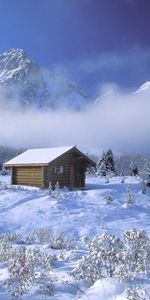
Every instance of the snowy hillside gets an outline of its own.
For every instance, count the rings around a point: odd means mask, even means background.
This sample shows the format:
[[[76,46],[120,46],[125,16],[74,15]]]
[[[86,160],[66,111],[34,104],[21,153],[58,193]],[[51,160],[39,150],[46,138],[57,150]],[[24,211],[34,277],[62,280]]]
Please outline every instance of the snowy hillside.
[[[27,249],[39,249],[40,246],[41,250],[56,256],[49,275],[54,278],[53,283],[54,287],[52,296],[46,296],[46,299],[52,299],[67,300],[71,299],[94,300],[128,300],[123,294],[126,287],[125,282],[120,283],[114,278],[103,278],[90,285],[81,280],[75,279],[70,273],[79,263],[82,255],[86,255],[87,251],[82,238],[86,236],[91,239],[98,234],[107,233],[114,234],[118,237],[122,236],[124,231],[134,228],[146,231],[146,234],[150,236],[150,223],[149,219],[150,207],[150,191],[148,190],[146,195],[141,194],[141,188],[139,183],[135,178],[127,177],[125,183],[120,183],[120,177],[115,177],[110,179],[110,183],[105,183],[103,179],[92,177],[87,177],[87,189],[82,191],[78,190],[74,191],[70,191],[66,190],[62,191],[58,198],[51,197],[48,191],[36,188],[24,187],[12,187],[8,185],[10,178],[5,176],[1,176],[0,195],[0,233],[16,232],[21,235],[26,236],[30,234],[36,228],[43,228],[52,226],[54,232],[57,236],[63,230],[66,241],[62,250],[54,246],[54,239],[52,248],[49,243],[44,243],[41,247],[37,242],[30,241],[27,245]],[[7,270],[7,263],[0,262],[0,299],[7,300],[11,299],[6,284],[4,287],[3,282],[9,278],[9,274]],[[25,300],[37,300],[44,299],[42,295],[41,288],[36,283],[27,288],[27,294],[21,298]],[[126,205],[125,194],[128,184],[134,195],[134,204],[130,206]],[[26,243],[16,238],[12,242],[18,247],[25,246]],[[149,276],[145,274],[144,285],[147,289],[150,288]],[[113,200],[110,204],[106,203],[106,197],[110,192]],[[70,240],[74,239],[74,245],[66,248],[68,238]],[[2,248],[0,248],[0,255],[2,255]],[[141,284],[138,279],[136,283]],[[150,298],[140,298],[144,300]]]
[[[46,108],[50,107],[52,108],[56,108],[68,105],[70,108],[74,108],[78,109],[85,106],[89,100],[89,99],[83,92],[80,88],[73,83],[68,81],[60,76],[48,71],[43,70],[40,66],[31,60],[22,49],[10,49],[0,55],[0,102],[3,106],[7,108],[12,107],[17,108],[20,106],[23,108]]]

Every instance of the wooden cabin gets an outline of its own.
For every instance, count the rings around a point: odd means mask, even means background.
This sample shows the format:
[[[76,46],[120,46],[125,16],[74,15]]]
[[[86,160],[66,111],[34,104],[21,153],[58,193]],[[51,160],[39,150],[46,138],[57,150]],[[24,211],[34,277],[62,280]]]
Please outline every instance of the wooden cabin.
[[[4,167],[11,169],[11,180],[12,184],[17,185],[26,185],[44,188],[48,188],[51,181],[52,187],[58,182],[61,187],[65,186],[71,188],[81,188],[85,187],[85,174],[87,167],[95,166],[95,162],[94,162],[87,156],[74,146],[75,147],[65,147],[33,149],[28,150],[16,157],[5,163]]]

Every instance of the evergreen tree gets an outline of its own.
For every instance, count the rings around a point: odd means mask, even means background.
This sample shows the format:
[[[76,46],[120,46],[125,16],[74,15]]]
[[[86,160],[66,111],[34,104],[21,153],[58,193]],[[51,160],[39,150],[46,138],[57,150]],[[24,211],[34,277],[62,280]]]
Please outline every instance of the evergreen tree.
[[[135,200],[135,196],[131,189],[130,188],[129,184],[126,188],[124,196],[126,204],[128,205],[126,206],[134,205]]]
[[[134,176],[138,175],[139,171],[138,172],[138,168],[135,162],[131,161],[129,168],[129,174],[130,176]]]
[[[140,171],[141,185],[142,189],[142,193],[145,194],[146,192],[146,188],[147,186],[150,187],[150,161],[145,159],[142,170]]]
[[[115,166],[114,161],[113,154],[111,149],[109,149],[105,152],[103,152],[103,154],[101,158],[99,160],[97,164],[97,174],[102,176],[106,176],[110,174],[115,174]]]

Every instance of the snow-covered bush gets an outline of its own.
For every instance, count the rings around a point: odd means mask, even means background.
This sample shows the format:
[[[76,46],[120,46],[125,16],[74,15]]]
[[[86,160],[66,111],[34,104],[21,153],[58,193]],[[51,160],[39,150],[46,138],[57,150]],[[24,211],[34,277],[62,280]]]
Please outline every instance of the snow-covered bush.
[[[8,271],[10,275],[9,279],[6,282],[10,292],[13,299],[16,299],[27,292],[29,288],[31,288],[35,281],[35,272],[34,272],[36,257],[34,252],[30,250],[31,251],[27,251],[26,248],[21,248],[20,250],[14,251],[13,256],[9,261],[8,267]]]
[[[97,172],[96,167],[89,167],[88,169],[87,167],[86,174],[87,175],[96,175]]]
[[[118,238],[113,235],[106,233],[104,233],[104,234],[96,236],[92,241],[87,243],[88,251],[88,252],[87,256],[83,256],[80,261],[78,266],[72,271],[72,275],[76,277],[78,279],[84,279],[85,281],[94,282],[99,279],[107,276],[112,277],[114,273],[116,266],[119,262],[119,258],[120,258],[119,254],[121,251],[122,247],[122,243],[119,238]]]
[[[61,196],[61,191],[59,183],[58,182],[55,184],[55,188],[53,192],[53,197],[57,199],[58,200],[60,200],[62,195]]]
[[[27,235],[25,238],[25,243],[28,244],[39,244],[41,245],[48,244],[50,248],[55,249],[64,249],[69,248],[74,245],[75,241],[72,239],[66,239],[64,235],[64,232],[61,232],[57,234],[54,234],[53,231],[52,227],[46,227],[42,228],[37,228],[32,231],[31,234]]]
[[[4,239],[6,239],[10,242],[17,244],[21,244],[24,243],[24,237],[20,234],[13,232],[11,233],[6,233],[2,235],[6,238]]]
[[[45,228],[38,228],[34,230],[30,235],[26,236],[22,236],[16,233],[8,233],[0,235],[0,262],[5,262],[7,269],[9,277],[5,282],[5,285],[8,289],[11,295],[12,299],[20,299],[22,295],[26,294],[33,285],[37,285],[40,289],[40,293],[45,296],[51,296],[53,292],[54,281],[57,281],[57,276],[56,278],[53,268],[55,260],[61,259],[61,261],[65,259],[62,254],[56,255],[54,250],[53,253],[55,254],[49,254],[48,246],[45,250],[39,250],[43,244],[48,244],[49,247],[55,250],[62,249],[70,249],[70,247],[74,246],[75,241],[70,239],[66,239],[63,232],[56,235],[54,235],[51,227],[47,227]],[[22,247],[17,245],[22,243],[25,244],[32,244],[32,248],[28,246],[28,247]],[[35,244],[38,244],[38,248],[35,248]]]
[[[8,170],[4,168],[0,171],[0,175],[5,176],[6,175],[10,175],[10,170]]]
[[[145,180],[142,179],[141,182],[141,188],[142,194],[146,194],[147,186]]]
[[[41,294],[45,296],[43,299],[47,299],[46,295],[47,296],[52,296],[54,291],[54,283],[55,277],[51,275],[51,273],[50,272],[46,273],[45,272],[41,272],[40,277],[40,281],[39,288],[41,292]]]
[[[49,243],[53,236],[53,232],[52,227],[48,226],[48,227],[41,228],[41,227],[34,229],[27,237],[26,235],[25,242],[28,244],[45,244]]]
[[[48,190],[48,194],[49,193],[51,197],[53,193],[53,189],[54,191],[51,181],[49,184]]]
[[[123,183],[125,183],[125,177],[122,177],[120,182]]]
[[[149,265],[150,261],[150,241],[148,237],[143,230],[131,229],[123,233],[123,242],[124,246],[123,251],[123,257],[125,269],[125,272],[128,271],[127,277],[133,279],[141,272],[145,273],[148,272]],[[124,274],[124,278],[126,278],[126,274]]]
[[[116,277],[120,281],[124,281],[128,284],[132,284],[133,280],[138,278],[140,274],[144,274],[149,271],[150,255],[150,240],[143,231],[139,231],[135,229],[132,229],[124,232],[122,240],[115,236],[107,233],[97,236],[91,241],[87,242],[88,251],[87,255],[82,257],[77,267],[72,271],[72,275],[78,279],[82,279],[86,281],[94,282],[98,279],[109,276],[110,277]]]
[[[49,187],[48,191],[50,195],[52,198],[57,198],[55,199],[60,200],[62,197],[62,192],[60,188],[60,186],[58,182],[57,181],[54,187],[53,186],[51,182],[49,183]]]
[[[50,248],[59,250],[62,249],[68,249],[74,245],[75,241],[72,239],[66,239],[64,235],[64,232],[60,232],[59,234],[54,236],[50,241],[50,245],[49,243]]]
[[[40,284],[41,280],[43,280],[43,272],[45,273],[44,274],[52,268],[53,258],[53,257],[42,252],[40,250],[30,249],[24,247],[19,249],[15,249],[11,258],[8,262],[8,267],[9,277],[6,283],[8,287],[12,297],[12,299],[20,299],[20,297],[24,294],[36,283]],[[50,285],[53,282],[49,282]]]
[[[112,193],[110,193],[106,195],[104,199],[104,203],[107,204],[111,204],[113,202],[113,198],[111,194]]]
[[[102,217],[100,225],[101,225],[101,229],[103,229],[107,230],[107,225],[105,221],[105,217]]]
[[[127,289],[126,289],[124,293],[124,297],[125,296],[127,300],[149,300],[150,298],[145,289],[143,288],[145,287],[131,287]]]
[[[135,196],[131,189],[129,185],[126,187],[126,189],[124,195],[125,204],[128,206],[132,206],[131,205],[133,206],[135,201]]]
[[[1,235],[0,236],[0,262],[8,261],[9,258],[12,254],[13,249],[12,246],[11,242],[7,239],[9,238],[3,234]]]

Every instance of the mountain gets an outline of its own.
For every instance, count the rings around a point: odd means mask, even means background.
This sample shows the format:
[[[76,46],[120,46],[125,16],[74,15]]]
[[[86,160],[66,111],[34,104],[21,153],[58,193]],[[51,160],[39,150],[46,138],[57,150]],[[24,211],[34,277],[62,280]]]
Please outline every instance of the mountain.
[[[128,95],[134,95],[141,96],[139,95],[146,96],[150,96],[150,81],[147,81],[141,85],[138,89],[133,92],[132,92]],[[109,89],[94,101],[95,104],[99,104],[101,102],[106,100],[104,99],[115,96],[115,93],[117,93],[117,91],[114,87],[114,89],[110,87]]]
[[[135,93],[138,94],[144,93],[145,95],[145,93],[148,94],[150,93],[150,81],[146,81],[145,83],[141,85],[139,89],[137,89]]]
[[[0,104],[6,108],[12,107],[17,108],[19,107],[24,108],[44,108],[53,108],[64,107],[68,106],[71,108],[80,109],[86,105],[90,100],[78,86],[62,77],[60,74],[55,74],[47,70],[48,71],[43,70],[40,66],[31,60],[22,49],[11,49],[1,54],[0,55]]]

